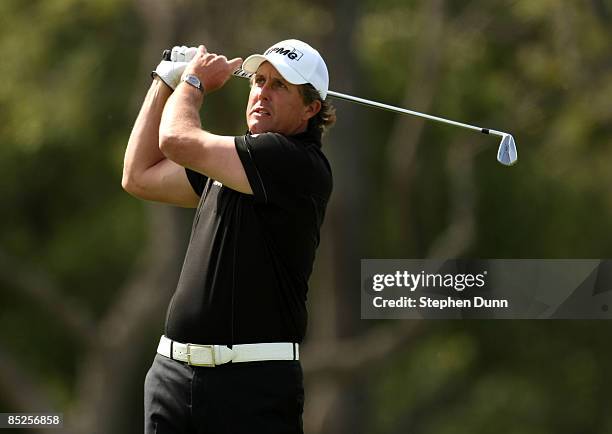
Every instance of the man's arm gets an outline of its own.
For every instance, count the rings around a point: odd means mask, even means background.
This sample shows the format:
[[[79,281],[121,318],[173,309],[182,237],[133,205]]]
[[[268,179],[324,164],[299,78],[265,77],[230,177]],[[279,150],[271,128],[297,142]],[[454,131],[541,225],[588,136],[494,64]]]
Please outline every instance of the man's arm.
[[[156,77],[151,85],[131,133],[125,155],[123,172],[122,185],[125,190],[138,198],[186,207],[197,207],[199,197],[192,188],[186,175],[184,167],[166,158],[159,148],[159,130],[161,115],[167,100],[172,90]]]
[[[230,188],[249,195],[253,193],[235,146],[234,137],[215,135],[201,129],[199,111],[204,99],[203,93],[187,83],[180,83],[168,100],[163,111],[159,132],[159,148],[166,157],[181,166],[187,167],[220,182]],[[242,60],[238,58],[228,61],[225,57],[207,53],[204,46],[200,46],[196,55],[187,68],[184,74],[192,73],[199,77],[207,94],[223,86],[235,69],[241,64]]]

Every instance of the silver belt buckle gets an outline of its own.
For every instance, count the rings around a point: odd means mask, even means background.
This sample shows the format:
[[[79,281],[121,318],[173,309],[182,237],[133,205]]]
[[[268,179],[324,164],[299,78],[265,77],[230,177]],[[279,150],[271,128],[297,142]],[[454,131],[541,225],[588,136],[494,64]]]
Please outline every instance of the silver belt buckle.
[[[206,363],[202,364],[192,363],[191,358],[191,353],[190,348],[192,344],[186,343],[187,349],[187,364],[192,366],[209,367],[214,367],[216,366],[215,362],[214,345],[197,345],[198,347],[211,349],[210,350],[211,354],[212,363]]]

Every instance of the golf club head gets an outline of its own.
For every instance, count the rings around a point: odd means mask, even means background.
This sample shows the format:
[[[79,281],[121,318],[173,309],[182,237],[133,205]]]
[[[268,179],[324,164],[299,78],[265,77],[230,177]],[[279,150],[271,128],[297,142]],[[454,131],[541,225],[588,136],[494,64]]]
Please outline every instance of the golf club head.
[[[515,164],[518,158],[517,154],[516,145],[513,136],[509,134],[504,134],[501,141],[498,152],[497,159],[501,164],[508,166]]]

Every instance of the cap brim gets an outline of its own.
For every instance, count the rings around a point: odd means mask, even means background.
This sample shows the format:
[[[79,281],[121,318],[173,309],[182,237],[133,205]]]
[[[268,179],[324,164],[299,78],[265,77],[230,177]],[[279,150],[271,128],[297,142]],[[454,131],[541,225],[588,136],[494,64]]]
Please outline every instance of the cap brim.
[[[271,59],[263,55],[255,54],[246,58],[242,65],[243,70],[250,73],[256,73],[261,64],[266,61],[270,62],[286,81],[292,84],[304,84],[309,82],[292,68],[285,63],[276,59]]]
[[[259,54],[255,54],[249,56],[243,61],[242,68],[245,71],[249,73],[255,73],[261,64],[266,60],[265,56]]]

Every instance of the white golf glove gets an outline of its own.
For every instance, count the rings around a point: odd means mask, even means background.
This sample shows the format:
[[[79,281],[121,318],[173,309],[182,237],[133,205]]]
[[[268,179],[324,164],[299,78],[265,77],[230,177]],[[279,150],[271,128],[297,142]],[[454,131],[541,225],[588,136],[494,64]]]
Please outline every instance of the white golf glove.
[[[162,60],[157,67],[152,73],[153,76],[157,76],[167,85],[174,90],[180,82],[181,77],[187,65],[193,58],[197,52],[197,47],[174,46],[171,51],[170,60]]]

